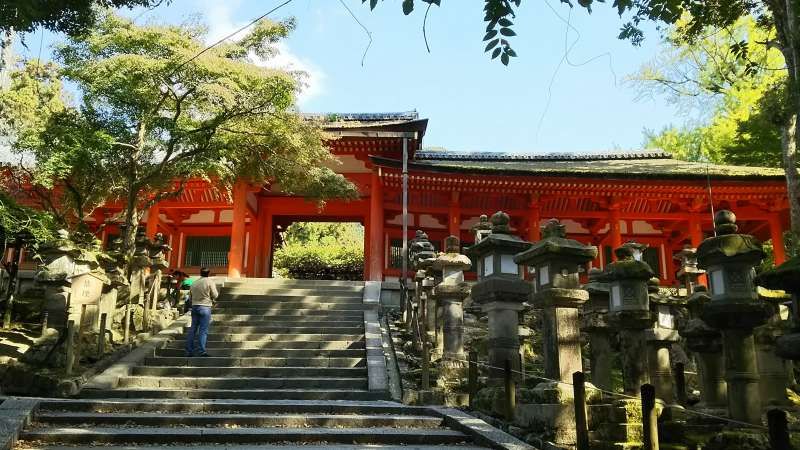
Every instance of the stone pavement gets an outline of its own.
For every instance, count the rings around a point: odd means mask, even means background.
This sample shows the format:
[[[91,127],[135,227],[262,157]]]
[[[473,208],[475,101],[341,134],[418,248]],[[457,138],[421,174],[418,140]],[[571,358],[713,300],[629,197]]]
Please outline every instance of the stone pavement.
[[[247,279],[226,281],[214,311],[208,348],[211,357],[185,357],[182,335],[175,339],[163,338],[140,358],[131,358],[102,374],[85,388],[78,399],[42,400],[34,408],[32,422],[21,433],[17,449],[101,447],[130,448],[257,448],[394,448],[482,448],[525,449],[531,447],[461,411],[434,407],[412,407],[389,401],[385,363],[378,353],[380,334],[373,291],[364,296],[364,283],[333,281],[306,281]]]

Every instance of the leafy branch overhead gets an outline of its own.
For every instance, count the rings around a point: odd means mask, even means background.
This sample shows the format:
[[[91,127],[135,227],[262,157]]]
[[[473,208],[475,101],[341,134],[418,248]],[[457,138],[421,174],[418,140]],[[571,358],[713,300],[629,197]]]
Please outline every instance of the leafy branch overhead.
[[[511,57],[516,57],[517,53],[513,50],[508,39],[517,35],[512,28],[513,24],[511,19],[515,17],[514,7],[519,7],[522,0],[484,0],[484,22],[487,24],[483,41],[487,42],[485,52],[491,52],[491,58],[500,60],[504,65],[508,65]],[[415,0],[403,0],[402,4],[403,14],[408,15],[414,10]],[[430,5],[441,6],[441,0],[419,0]],[[362,0],[362,4],[369,1],[370,9],[374,9],[378,4],[378,0]]]

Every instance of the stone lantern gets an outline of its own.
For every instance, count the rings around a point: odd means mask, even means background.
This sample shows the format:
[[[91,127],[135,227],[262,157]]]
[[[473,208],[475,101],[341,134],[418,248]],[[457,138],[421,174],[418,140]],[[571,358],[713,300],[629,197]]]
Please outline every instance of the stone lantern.
[[[686,347],[695,354],[699,377],[701,401],[698,407],[709,409],[715,409],[724,408],[727,403],[727,386],[724,376],[724,365],[721,333],[704,322],[701,317],[704,307],[711,299],[705,286],[699,284],[687,299],[687,306],[689,313],[689,320],[680,328],[679,333],[685,340]]]
[[[754,267],[762,261],[765,255],[760,242],[752,236],[737,233],[736,217],[730,210],[720,210],[714,217],[716,236],[703,241],[697,251],[699,266],[707,271],[711,292],[711,301],[705,305],[702,315],[703,320],[711,326],[722,331],[726,368],[726,377],[728,393],[728,410],[731,418],[756,424],[761,423],[761,402],[759,396],[759,378],[756,360],[753,328],[765,322],[765,307],[758,299],[754,283],[755,272]]]
[[[532,298],[534,305],[543,310],[543,329],[545,372],[545,377],[567,383],[571,383],[573,373],[582,370],[578,308],[589,299],[589,294],[580,287],[579,272],[590,261],[596,258],[598,251],[596,247],[586,245],[571,239],[567,239],[565,227],[558,220],[552,219],[543,228],[542,239],[513,258],[517,264],[535,267],[534,291]]]
[[[477,224],[476,224],[471,228],[474,233],[474,239],[476,244],[481,241],[491,233],[492,228],[492,224],[490,223],[487,215],[481,215]]]
[[[69,314],[68,305],[71,288],[71,278],[75,271],[75,259],[81,254],[81,250],[73,243],[68,232],[62,229],[57,231],[55,239],[41,244],[38,250],[37,256],[41,261],[34,280],[45,287],[46,310],[51,324],[55,324],[56,328],[66,328]]]
[[[594,385],[603,390],[609,391],[613,390],[612,377],[613,347],[614,331],[608,322],[609,302],[609,286],[605,283],[598,281],[603,272],[597,268],[589,269],[588,282],[582,287],[589,293],[589,300],[584,304],[581,319],[581,330],[587,332],[589,337],[591,381]]]
[[[783,358],[796,361],[800,360],[800,255],[790,259],[773,269],[760,274],[756,280],[758,284],[768,289],[782,290],[792,295],[791,322],[791,331],[776,339],[776,353]]]
[[[508,361],[513,371],[520,371],[519,348],[519,314],[530,293],[530,284],[521,278],[519,268],[514,261],[514,255],[528,249],[531,244],[512,234],[509,227],[510,217],[502,212],[497,212],[491,218],[492,228],[490,234],[470,248],[468,253],[473,260],[478,262],[478,282],[472,287],[472,299],[482,305],[482,309],[488,316],[488,327],[489,365],[503,369]],[[492,369],[489,377],[497,383],[503,379],[503,370]]]
[[[779,315],[779,302],[774,299],[768,299],[770,304],[772,313],[767,324],[761,330],[757,330],[757,342],[768,343],[771,348],[770,355],[761,354],[759,360],[759,367],[763,379],[765,366],[771,366],[766,381],[773,381],[772,385],[762,383],[762,397],[777,399],[779,404],[785,402],[785,389],[778,391],[785,383],[786,372],[781,361],[776,360],[775,356],[788,360],[800,361],[800,316],[798,316],[798,298],[800,294],[800,256],[794,256],[779,266],[762,273],[756,278],[756,282],[761,286],[767,289],[784,291],[791,296],[790,329],[785,332],[784,327]],[[764,388],[772,390],[775,395],[770,395]]]
[[[698,278],[705,273],[705,271],[697,267],[697,262],[696,249],[687,245],[679,252],[674,255],[673,259],[680,261],[680,268],[677,273],[677,278],[682,282],[684,287],[686,290],[686,296],[690,296],[694,291],[694,287],[697,283]]]
[[[419,278],[419,284],[418,313],[422,317],[418,317],[423,327],[422,333],[424,334],[435,331],[435,303],[430,294],[434,284],[431,267],[436,254],[435,250],[428,238],[428,235],[421,230],[417,230],[415,239],[411,248],[414,256],[413,267],[418,270],[415,276]]]
[[[652,315],[655,319],[654,326],[645,330],[647,346],[647,356],[650,382],[656,388],[656,396],[668,404],[675,403],[675,396],[670,351],[673,344],[679,341],[679,335],[676,324],[677,308],[673,300],[659,292],[659,278],[652,278],[649,282],[649,304]]]
[[[648,381],[646,362],[645,330],[652,327],[654,320],[649,305],[648,281],[655,275],[649,265],[634,258],[636,251],[636,244],[627,243],[614,250],[618,260],[608,265],[599,280],[608,283],[610,292],[609,315],[610,323],[618,330],[620,341],[623,371],[624,392],[629,395],[638,395],[641,385]]]
[[[462,360],[465,360],[463,337],[463,300],[469,295],[470,287],[464,280],[464,270],[468,270],[471,266],[471,261],[467,256],[460,254],[460,240],[455,236],[449,236],[445,241],[445,251],[436,258],[433,263],[433,269],[442,271],[442,282],[434,288],[434,295],[438,303],[442,306],[443,338],[442,379],[449,378],[449,372],[463,368]]]

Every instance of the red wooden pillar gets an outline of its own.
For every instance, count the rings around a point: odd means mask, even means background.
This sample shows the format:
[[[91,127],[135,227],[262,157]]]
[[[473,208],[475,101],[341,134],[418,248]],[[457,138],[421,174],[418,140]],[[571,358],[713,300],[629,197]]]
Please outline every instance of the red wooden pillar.
[[[449,205],[448,220],[448,234],[454,236],[461,238],[460,234],[461,216],[460,195],[458,191],[453,191],[451,194],[451,200]]]
[[[231,228],[231,239],[228,263],[228,277],[237,278],[241,277],[243,273],[245,238],[245,233],[246,225],[245,221],[247,206],[246,202],[247,190],[247,184],[239,180],[234,186],[233,191],[233,216]]]
[[[363,218],[364,228],[364,240],[363,244],[364,252],[364,275],[363,273],[364,280],[371,280],[370,275],[370,256],[371,254],[370,249],[370,234],[369,230],[371,229],[370,222],[370,214],[368,211]]]
[[[777,214],[770,217],[769,221],[770,233],[773,246],[774,263],[776,266],[781,264],[786,261],[785,246],[783,236],[783,230],[780,218]]]
[[[615,207],[610,210],[609,227],[610,243],[612,250],[612,260],[617,261],[616,253],[613,251],[622,246],[622,238],[620,220],[620,211],[618,207]]]
[[[148,216],[146,224],[146,234],[148,238],[152,239],[158,231],[158,226],[160,219],[160,208],[157,202],[148,209]]]
[[[264,224],[265,208],[264,203],[260,198],[257,205],[258,207],[257,214],[255,219],[251,221],[252,239],[254,239],[253,263],[250,267],[249,272],[250,276],[255,277],[262,277],[264,262]]]
[[[372,173],[370,189],[370,227],[368,231],[369,237],[369,272],[370,280],[375,281],[382,281],[383,277],[384,261],[384,220],[383,189],[377,167]]]
[[[249,225],[247,228],[247,251],[245,271],[247,277],[256,277],[255,267],[256,255],[258,247],[257,246],[257,240],[256,235],[258,235],[257,218],[253,216]]]
[[[532,195],[529,201],[528,222],[528,241],[535,242],[541,240],[541,236],[540,221],[541,223],[540,209],[537,196]]]

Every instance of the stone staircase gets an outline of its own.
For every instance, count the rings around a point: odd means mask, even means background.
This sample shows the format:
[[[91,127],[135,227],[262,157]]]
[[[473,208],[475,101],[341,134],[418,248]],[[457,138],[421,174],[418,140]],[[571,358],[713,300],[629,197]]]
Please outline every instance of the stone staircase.
[[[307,448],[391,448],[395,446],[479,448],[474,442],[489,446],[494,440],[486,437],[498,432],[485,424],[475,427],[475,419],[458,411],[431,407],[411,407],[389,401],[387,390],[370,390],[366,337],[374,312],[363,301],[364,283],[329,281],[246,280],[226,282],[213,312],[208,344],[209,357],[184,357],[183,338],[174,339],[119,377],[116,388],[83,390],[79,399],[41,401],[30,425],[21,433],[19,448],[106,447],[123,448],[195,448],[209,446],[241,449],[256,445],[260,448],[301,446]],[[501,439],[514,439],[500,432]]]

